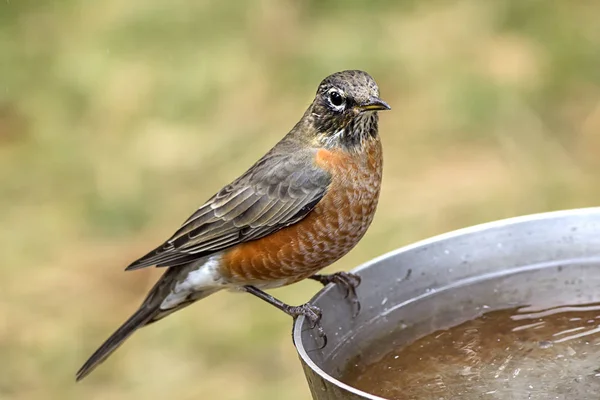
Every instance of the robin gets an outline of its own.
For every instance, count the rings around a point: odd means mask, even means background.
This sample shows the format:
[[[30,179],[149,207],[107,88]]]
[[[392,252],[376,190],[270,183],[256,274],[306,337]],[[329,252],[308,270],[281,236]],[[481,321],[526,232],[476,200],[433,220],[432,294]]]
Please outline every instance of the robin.
[[[314,100],[301,119],[283,139],[241,176],[223,188],[189,217],[170,239],[126,268],[132,270],[153,266],[167,268],[139,308],[89,359],[77,373],[77,380],[81,380],[114,351],[135,331],[222,289],[242,290],[256,296],[295,318],[302,314],[324,335],[319,323],[321,311],[309,303],[291,307],[262,290],[291,284],[307,278],[317,280],[323,284],[334,283],[342,286],[358,306],[355,289],[361,281],[354,274],[340,272],[324,276],[315,273],[347,254],[362,238],[373,219],[378,200],[382,176],[382,149],[378,131],[378,111],[391,109],[380,97],[378,86],[368,73],[357,70],[349,70],[331,74],[320,83]]]

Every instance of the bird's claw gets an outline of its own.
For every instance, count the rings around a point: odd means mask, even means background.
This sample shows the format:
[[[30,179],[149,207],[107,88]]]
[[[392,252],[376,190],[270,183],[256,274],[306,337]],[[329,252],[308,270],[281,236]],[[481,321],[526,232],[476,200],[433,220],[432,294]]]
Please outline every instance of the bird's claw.
[[[361,307],[360,302],[356,293],[356,288],[361,284],[361,277],[355,274],[347,272],[337,272],[329,275],[316,274],[311,276],[310,278],[318,281],[325,285],[330,283],[334,283],[344,291],[344,298],[349,300],[353,305],[355,310],[352,317],[356,317],[360,311]]]
[[[323,341],[321,348],[325,347],[327,343],[327,337],[321,325],[320,321],[322,317],[322,313],[321,309],[315,306],[308,303],[306,303],[299,306],[291,306],[285,311],[295,319],[302,314],[309,322],[310,329],[316,329],[317,334]]]

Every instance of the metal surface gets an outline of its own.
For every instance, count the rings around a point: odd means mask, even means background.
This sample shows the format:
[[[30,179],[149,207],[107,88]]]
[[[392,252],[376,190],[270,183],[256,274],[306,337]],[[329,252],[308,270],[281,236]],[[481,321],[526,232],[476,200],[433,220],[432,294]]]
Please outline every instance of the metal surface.
[[[351,318],[352,310],[339,288],[329,285],[315,296],[311,302],[323,310],[322,325],[328,337],[328,345],[319,350],[320,343],[301,316],[294,325],[293,336],[314,400],[363,399],[382,399],[348,386],[338,380],[348,360],[377,339],[397,330],[403,324],[402,340],[408,342],[433,331],[439,326],[466,321],[481,314],[481,306],[486,305],[491,310],[520,305],[535,297],[536,302],[545,301],[549,304],[600,302],[600,208],[587,208],[513,218],[467,228],[432,238],[397,250],[377,258],[353,271],[362,277],[362,283],[357,291],[363,308],[357,318]]]

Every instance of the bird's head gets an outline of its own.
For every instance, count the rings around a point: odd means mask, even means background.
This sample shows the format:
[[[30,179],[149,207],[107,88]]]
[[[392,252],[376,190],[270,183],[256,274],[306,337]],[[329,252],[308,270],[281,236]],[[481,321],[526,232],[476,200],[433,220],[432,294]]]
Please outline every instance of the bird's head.
[[[379,89],[373,78],[368,73],[358,70],[349,70],[332,74],[323,80],[320,84],[310,109],[310,115],[316,131],[317,141],[322,145],[328,147],[341,145],[349,148],[361,144],[364,140],[377,135],[377,111],[389,110],[390,106],[379,97]]]

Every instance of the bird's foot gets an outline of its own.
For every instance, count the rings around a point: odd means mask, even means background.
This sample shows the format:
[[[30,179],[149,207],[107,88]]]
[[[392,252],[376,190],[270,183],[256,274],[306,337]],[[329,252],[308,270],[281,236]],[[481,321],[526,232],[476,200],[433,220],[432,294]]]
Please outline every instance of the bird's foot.
[[[297,306],[291,306],[287,305],[283,310],[285,312],[289,315],[295,319],[302,314],[308,321],[311,329],[316,329],[317,334],[323,341],[322,347],[326,347],[325,346],[327,342],[327,338],[323,329],[321,325],[320,321],[322,317],[322,313],[321,309],[315,306],[307,303]]]
[[[261,290],[253,286],[245,286],[244,288],[247,292],[256,296],[279,309],[294,318],[294,320],[298,317],[302,315],[309,321],[311,329],[316,329],[318,337],[322,339],[323,343],[320,348],[324,348],[327,343],[327,337],[321,325],[320,321],[322,317],[322,313],[321,309],[308,303],[297,306],[293,306],[286,304]]]
[[[357,316],[361,309],[360,302],[356,293],[356,288],[361,284],[361,278],[355,274],[347,272],[337,272],[335,273],[326,275],[324,274],[316,274],[309,277],[309,278],[317,281],[325,285],[333,283],[345,291],[344,298],[348,298],[354,308],[353,318]]]

